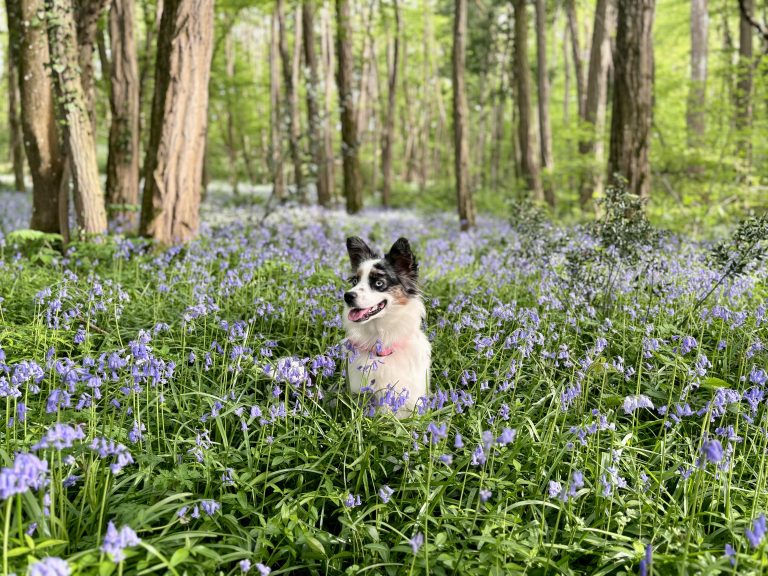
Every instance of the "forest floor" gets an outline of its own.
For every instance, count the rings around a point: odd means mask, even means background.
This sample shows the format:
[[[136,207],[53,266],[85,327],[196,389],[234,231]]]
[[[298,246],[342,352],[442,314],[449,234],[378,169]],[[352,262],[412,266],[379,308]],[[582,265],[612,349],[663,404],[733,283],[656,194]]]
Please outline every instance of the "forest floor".
[[[53,568],[61,557],[73,574],[149,573],[194,574],[287,573],[474,574],[762,573],[765,568],[766,452],[766,304],[768,269],[764,264],[726,281],[708,256],[712,243],[620,225],[612,248],[606,228],[556,226],[533,216],[512,223],[486,215],[472,234],[459,234],[454,214],[371,210],[356,218],[315,208],[283,208],[261,221],[259,202],[225,201],[216,193],[204,208],[201,237],[187,246],[158,250],[139,238],[113,237],[99,244],[74,243],[64,259],[52,239],[11,231],[27,227],[30,201],[22,194],[0,196],[0,400],[5,407],[0,438],[0,509],[4,573]],[[384,408],[350,398],[343,388],[344,349],[340,312],[348,265],[344,239],[359,234],[381,250],[399,236],[409,237],[420,260],[433,362],[430,394],[415,417],[397,421]]]

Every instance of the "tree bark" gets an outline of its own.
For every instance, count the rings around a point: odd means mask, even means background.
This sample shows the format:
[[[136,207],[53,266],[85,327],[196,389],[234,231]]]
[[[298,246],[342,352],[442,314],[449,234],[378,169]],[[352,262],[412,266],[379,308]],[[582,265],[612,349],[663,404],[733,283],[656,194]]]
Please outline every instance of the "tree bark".
[[[691,83],[689,89],[686,117],[687,121],[688,143],[690,148],[696,149],[702,147],[705,134],[706,120],[706,96],[707,66],[708,15],[707,0],[691,0],[691,21],[690,25],[691,37]],[[701,165],[693,166],[693,172],[697,173],[701,171]]]
[[[24,173],[24,151],[23,137],[19,113],[19,99],[20,101],[18,66],[18,38],[10,33],[10,28],[12,24],[9,18],[9,38],[7,58],[8,104],[8,121],[10,152],[14,175],[14,190],[21,192],[25,192]],[[7,9],[7,16],[12,15]]]
[[[80,80],[91,123],[95,123],[95,93],[93,61],[94,51],[96,47],[96,38],[98,31],[98,22],[100,17],[110,0],[73,0],[75,15],[75,21],[77,33],[78,53],[78,60],[80,68]]]
[[[536,0],[537,66],[538,109],[540,140],[541,164],[546,176],[543,186],[544,198],[548,205],[554,208],[556,202],[553,188],[552,175],[554,164],[552,148],[552,133],[549,112],[550,90],[548,75],[546,49],[546,21],[545,0]]]
[[[226,96],[226,144],[229,167],[229,180],[233,195],[239,195],[238,184],[237,153],[237,141],[235,135],[235,121],[233,112],[234,102],[237,96],[234,94],[235,62],[234,41],[233,34],[227,33],[225,40],[225,72],[227,81]]]
[[[382,174],[383,178],[382,195],[382,205],[388,207],[390,203],[393,177],[392,162],[394,139],[396,104],[397,80],[399,63],[400,39],[402,32],[402,26],[399,1],[393,0],[393,7],[395,22],[394,36],[392,42],[392,54],[388,62],[389,66],[387,84],[387,109],[382,148]]]
[[[50,57],[45,25],[38,20],[38,14],[44,10],[44,0],[5,0],[9,24],[9,41],[17,46],[17,75],[25,80],[19,83],[23,140],[33,188],[31,228],[45,232],[54,233],[60,232],[58,194],[63,168],[62,156],[57,127],[51,77],[48,72]]]
[[[272,13],[271,21],[269,60],[270,84],[270,93],[271,155],[271,165],[273,188],[273,195],[277,200],[282,201],[286,198],[283,164],[282,129],[281,101],[280,96],[279,45],[279,20],[276,8]]]
[[[335,160],[333,144],[333,134],[331,108],[333,95],[334,77],[334,45],[331,27],[331,10],[329,5],[325,3],[322,15],[323,25],[323,36],[322,41],[324,85],[323,140],[325,166],[327,171],[327,189],[332,200],[336,198],[335,179]]]
[[[78,61],[78,48],[75,23],[75,11],[71,0],[46,0],[46,13],[51,61],[51,70],[54,80],[59,120],[63,125],[64,142],[74,187],[75,208],[78,226],[85,234],[101,234],[106,232],[107,224],[104,198],[100,185],[93,126],[88,113],[89,108],[81,79],[81,73]]]
[[[321,206],[328,207],[331,201],[328,178],[328,168],[322,143],[322,124],[320,116],[318,93],[320,86],[319,81],[314,29],[315,13],[314,0],[303,0],[302,7],[304,60],[305,60],[306,95],[308,118],[308,124],[309,144],[316,184],[318,202]]]
[[[363,206],[359,159],[359,138],[356,120],[353,87],[352,23],[350,16],[350,0],[335,0],[337,24],[337,35],[336,39],[338,67],[337,78],[342,129],[342,148],[344,183],[344,193],[347,211],[351,214],[359,212]]]
[[[476,218],[474,203],[469,185],[468,110],[466,95],[465,76],[466,43],[467,29],[467,0],[455,0],[452,70],[453,89],[454,155],[455,175],[459,221],[462,230],[467,230],[475,226]]]
[[[609,179],[618,175],[626,180],[629,192],[642,197],[649,197],[651,175],[649,161],[652,115],[653,59],[652,30],[655,0],[619,0],[615,63],[615,87],[614,91],[609,161]]]
[[[531,116],[531,75],[528,62],[527,40],[528,24],[526,0],[514,0],[515,38],[514,70],[517,87],[518,127],[518,139],[521,158],[521,175],[525,182],[526,189],[532,192],[536,201],[542,201],[544,197],[536,151],[534,128]]]
[[[583,118],[586,97],[585,94],[586,90],[585,85],[583,66],[578,29],[578,20],[576,11],[575,0],[566,0],[565,6],[571,43],[574,66],[579,115]]]
[[[144,191],[140,230],[143,235],[152,237],[163,243],[190,240],[198,230],[201,183],[206,139],[208,92],[213,46],[214,0],[166,0],[161,19],[160,28],[149,144],[145,161],[146,181]]]
[[[299,144],[300,133],[298,111],[298,92],[293,71],[293,60],[288,48],[288,32],[285,19],[284,0],[277,0],[277,12],[279,23],[279,49],[282,63],[283,83],[285,87],[286,110],[286,118],[285,123],[288,129],[289,150],[294,166],[294,182],[297,194],[300,198],[304,198],[304,189],[301,156]],[[294,43],[301,43],[300,31],[296,30]],[[295,20],[299,23],[300,19]]]
[[[737,82],[735,95],[736,107],[735,125],[738,132],[737,139],[737,152],[748,168],[751,163],[751,131],[753,111],[752,100],[753,68],[753,29],[744,12],[751,15],[754,11],[754,0],[739,0],[743,7],[740,11],[739,30],[739,59],[737,69]]]
[[[109,136],[109,145],[106,188],[110,215],[120,225],[133,229],[137,224],[139,189],[139,92],[140,88],[134,24],[133,0],[112,0],[109,15],[109,29],[112,60],[110,68],[110,105],[112,120]]]
[[[608,78],[608,70],[611,58],[610,43],[610,35],[613,19],[612,0],[598,0],[595,12],[588,75],[586,100],[581,118],[586,125],[585,130],[589,137],[579,142],[579,150],[588,165],[580,182],[580,203],[582,208],[586,208],[596,192],[600,192],[602,188],[604,171],[602,166],[604,150],[603,139]]]

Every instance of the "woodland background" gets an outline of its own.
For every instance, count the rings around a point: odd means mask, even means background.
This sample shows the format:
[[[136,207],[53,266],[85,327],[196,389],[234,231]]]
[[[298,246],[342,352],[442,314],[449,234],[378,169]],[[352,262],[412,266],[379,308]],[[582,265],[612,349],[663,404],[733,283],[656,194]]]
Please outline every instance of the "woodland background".
[[[768,142],[764,137],[768,112],[768,2],[753,0],[519,0],[511,1],[376,0],[331,2],[159,0],[5,0],[1,100],[7,126],[0,133],[0,171],[16,176],[5,185],[35,191],[32,228],[61,233],[71,181],[78,230],[103,233],[108,219],[113,229],[134,230],[164,241],[184,240],[196,231],[198,203],[212,182],[225,181],[236,203],[265,203],[265,195],[243,194],[254,185],[268,185],[273,199],[345,205],[350,212],[377,205],[456,209],[457,197],[462,227],[471,227],[475,210],[514,214],[509,202],[530,199],[549,205],[557,217],[571,219],[591,210],[609,178],[620,173],[631,191],[650,198],[650,213],[673,226],[705,226],[764,205]],[[159,226],[161,212],[178,220]],[[84,116],[90,117],[92,136],[85,132]],[[153,101],[165,102],[153,116]]]

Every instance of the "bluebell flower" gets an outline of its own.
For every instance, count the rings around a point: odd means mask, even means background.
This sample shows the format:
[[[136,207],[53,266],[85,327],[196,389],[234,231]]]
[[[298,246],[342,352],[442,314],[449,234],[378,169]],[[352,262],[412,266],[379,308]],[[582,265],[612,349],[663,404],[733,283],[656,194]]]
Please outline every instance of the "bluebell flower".
[[[418,552],[423,545],[425,540],[423,533],[419,532],[412,537],[409,541],[410,546],[411,544],[413,554],[419,553]]]
[[[81,440],[86,437],[80,424],[75,427],[60,423],[56,423],[49,428],[38,443],[32,446],[32,450],[37,450],[47,448],[54,448],[59,451],[72,446],[75,440]]]
[[[701,452],[705,459],[713,463],[717,463],[722,460],[724,454],[722,445],[720,441],[716,439],[708,439],[702,445]]]
[[[260,574],[260,576],[268,576],[271,572],[271,568],[261,563],[256,563],[256,567]]]
[[[29,566],[28,576],[68,576],[71,574],[71,570],[67,562],[57,557],[47,557]]]
[[[48,462],[45,460],[41,460],[33,454],[25,453],[18,453],[15,458],[12,467],[7,467],[0,470],[0,500],[5,500],[17,494],[22,494],[31,489],[37,490],[46,485],[47,481]]]
[[[517,431],[514,429],[504,428],[501,435],[496,441],[498,444],[503,446],[512,443],[515,439]]]
[[[465,446],[464,445],[461,434],[460,433],[456,433],[454,444],[455,449],[456,448],[462,448]]]
[[[239,562],[239,567],[242,573],[246,573],[250,571],[251,565],[251,561],[248,559],[244,559]]]
[[[440,442],[439,441],[447,436],[447,427],[446,423],[443,423],[438,426],[434,423],[430,423],[427,428],[427,432],[431,435],[431,440],[432,444],[436,444]]]
[[[645,549],[645,556],[640,562],[639,568],[640,576],[648,576],[652,563],[652,547],[649,543]]]
[[[126,524],[118,530],[115,526],[113,521],[110,521],[102,545],[100,549],[104,552],[110,554],[114,563],[121,563],[125,558],[124,549],[138,545],[141,541],[136,532]]]
[[[490,499],[492,495],[492,491],[490,490],[485,489],[481,489],[479,493],[480,498],[481,502],[485,503],[486,502]]]
[[[344,503],[347,508],[352,508],[358,506],[362,504],[360,495],[354,496],[353,494],[349,493]]]
[[[216,514],[221,508],[221,504],[213,500],[203,500],[200,504],[203,510],[208,516],[212,516]]]
[[[384,503],[388,503],[394,491],[392,488],[387,485],[385,485],[380,488],[378,493],[380,498]]]
[[[550,498],[559,498],[562,492],[562,487],[561,483],[556,481],[550,480],[548,484],[548,494]]]
[[[625,397],[623,407],[625,414],[630,414],[639,409],[644,408],[654,409],[654,405],[648,396],[641,394],[636,395],[632,395]]]
[[[730,543],[726,543],[724,550],[724,555],[730,559],[731,566],[735,566],[736,560],[736,553],[734,547]]]
[[[752,548],[756,548],[760,545],[768,531],[768,528],[766,524],[766,518],[765,514],[761,514],[759,517],[753,520],[751,530],[747,529],[745,532],[747,539],[752,547]]]

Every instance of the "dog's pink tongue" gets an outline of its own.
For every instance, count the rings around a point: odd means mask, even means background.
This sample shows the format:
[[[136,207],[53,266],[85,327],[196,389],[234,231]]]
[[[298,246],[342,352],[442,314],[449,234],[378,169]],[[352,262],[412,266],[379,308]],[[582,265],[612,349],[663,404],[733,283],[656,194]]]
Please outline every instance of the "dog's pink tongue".
[[[365,315],[371,308],[358,309],[360,308],[356,308],[351,310],[350,311],[348,317],[350,321],[356,322],[365,316]]]

